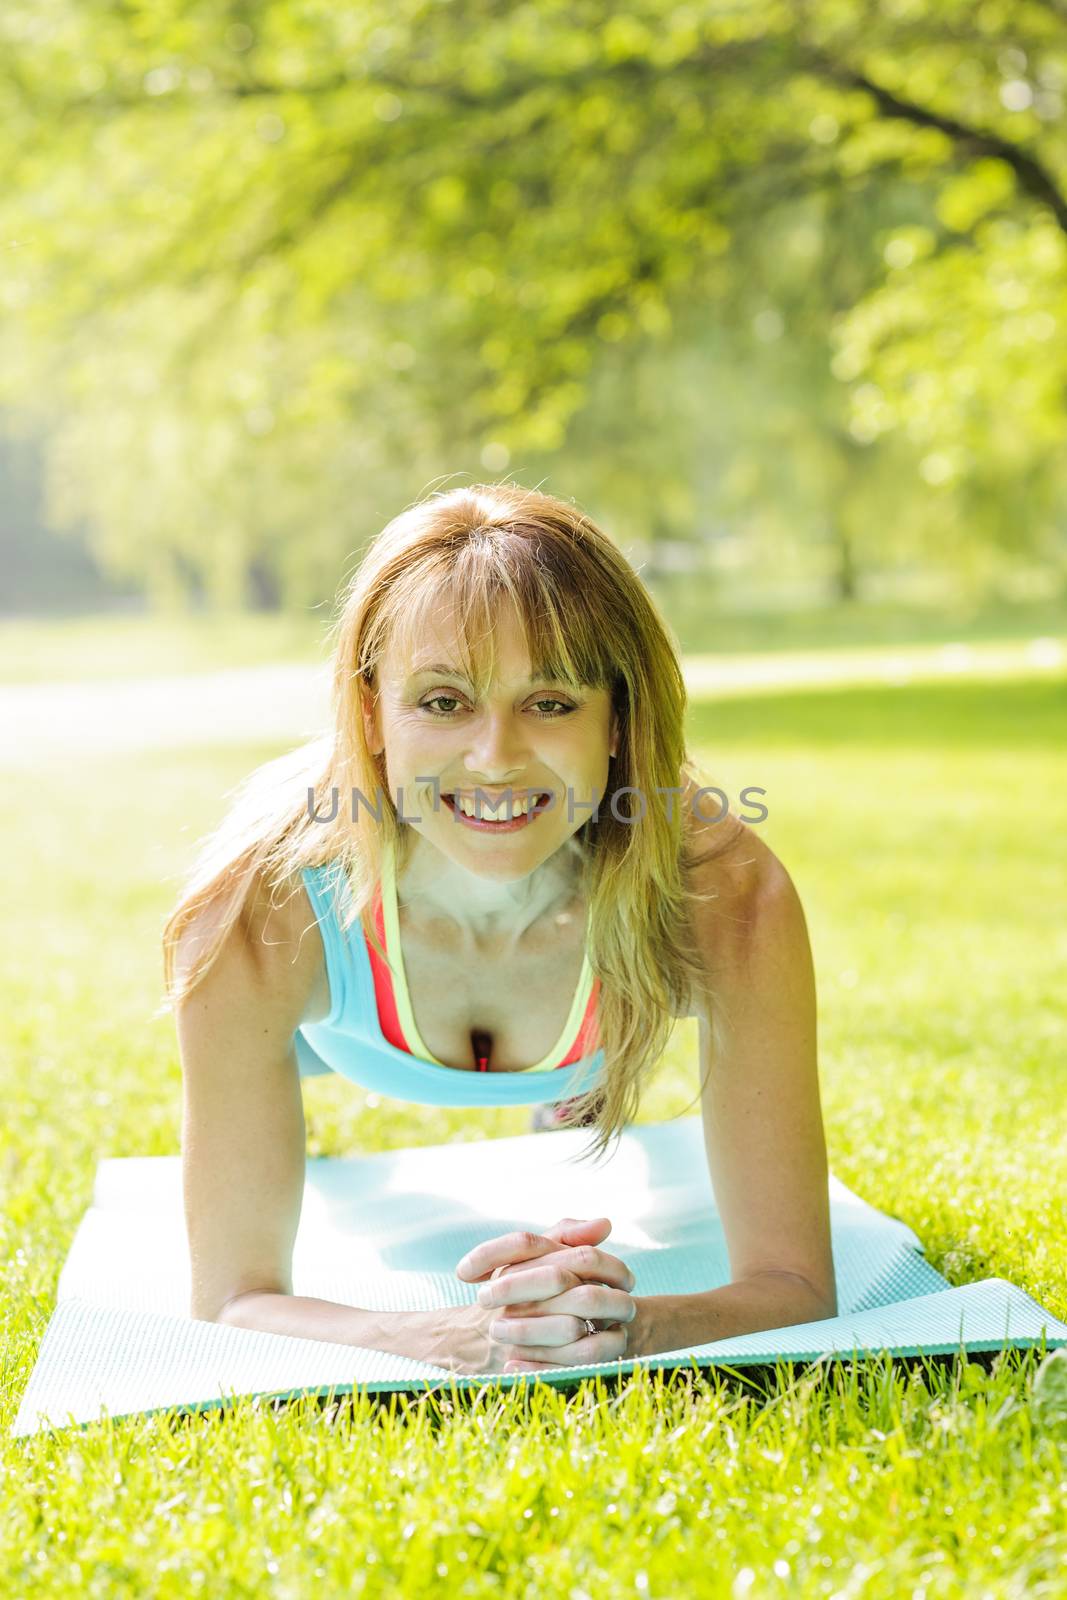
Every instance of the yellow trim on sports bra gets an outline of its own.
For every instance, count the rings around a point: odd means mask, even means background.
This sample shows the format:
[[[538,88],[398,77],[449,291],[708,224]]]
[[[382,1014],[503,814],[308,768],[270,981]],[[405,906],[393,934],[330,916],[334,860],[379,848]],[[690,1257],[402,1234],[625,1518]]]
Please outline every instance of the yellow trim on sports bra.
[[[450,1069],[430,1053],[418,1032],[410,1001],[400,936],[394,860],[391,846],[387,841],[383,848],[382,871],[382,891],[386,949],[394,976],[394,995],[398,1014],[404,1034],[414,1053],[430,1063]],[[525,1069],[517,1069],[517,1073],[554,1070],[571,1048],[585,1013],[592,987],[593,977],[587,954],[583,949],[583,962],[571,1008],[560,1036],[553,1048],[538,1062]]]

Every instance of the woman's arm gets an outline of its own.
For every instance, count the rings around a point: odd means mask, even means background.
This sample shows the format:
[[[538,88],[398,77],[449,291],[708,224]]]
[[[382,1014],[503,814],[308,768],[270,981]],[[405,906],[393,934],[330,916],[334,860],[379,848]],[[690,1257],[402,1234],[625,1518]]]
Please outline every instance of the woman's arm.
[[[697,911],[692,936],[701,956],[706,988],[698,998],[704,1134],[709,1170],[730,1259],[731,1283],[695,1293],[630,1296],[630,1320],[599,1335],[615,1344],[585,1357],[593,1361],[654,1355],[754,1332],[835,1317],[837,1310],[829,1215],[829,1177],[820,1106],[816,1057],[816,994],[810,947],[800,898],[779,859],[739,821],[736,835],[723,854],[698,868],[698,890],[716,897]],[[557,1336],[547,1309],[556,1305],[597,1319],[598,1307],[587,1299],[579,1306],[575,1289],[587,1297],[564,1252],[549,1254],[517,1275],[497,1279],[483,1290],[509,1318],[515,1371],[560,1364],[551,1340]],[[475,1251],[480,1271],[509,1259],[509,1240],[492,1240]],[[712,1013],[719,1019],[720,1045],[713,1054]],[[511,1306],[513,1297],[530,1301],[526,1306]],[[582,1360],[581,1348],[566,1359]]]
[[[724,1230],[732,1275],[730,1284],[693,1294],[639,1297],[630,1354],[651,1353],[766,1329],[837,1316],[836,1287],[831,1245],[828,1166],[818,1084],[814,968],[803,909],[794,884],[778,858],[746,825],[727,854],[710,865],[698,887],[718,897],[699,911],[694,933],[708,982],[700,1019],[703,1129],[711,1182]],[[716,1008],[721,1030],[720,1048],[713,1054],[709,1007]]]
[[[264,886],[257,882],[210,972],[175,1009],[183,1078],[182,1164],[186,1221],[192,1273],[190,1316],[243,1328],[396,1353],[463,1373],[502,1371],[509,1352],[487,1333],[496,1311],[478,1304],[404,1312],[373,1310],[292,1293],[291,1259],[302,1207],[306,1161],[302,1093],[293,1038],[323,980],[324,955],[313,911],[302,888],[281,907],[271,908]]]
[[[254,882],[241,914],[208,974],[175,1010],[183,1078],[182,1160],[185,1212],[192,1273],[190,1314],[197,1319],[301,1337],[385,1349],[398,1349],[400,1316],[292,1294],[291,1258],[300,1217],[305,1177],[305,1129],[301,1088],[293,1038],[322,976],[324,956],[313,912],[303,890],[272,910],[264,885]]]
[[[264,887],[257,881],[209,973],[175,1009],[183,1082],[182,1161],[185,1213],[191,1264],[191,1315],[199,1320],[227,1321],[233,1312],[236,1324],[336,1339],[344,1337],[342,1307],[327,1322],[304,1309],[283,1329],[275,1305],[268,1325],[266,1304],[291,1292],[291,1256],[301,1210],[305,1170],[305,1132],[301,1091],[293,1037],[312,991],[322,958],[320,942],[314,933],[293,950],[276,913],[264,943],[269,911]],[[262,1312],[248,1322],[246,1312],[259,1296]]]

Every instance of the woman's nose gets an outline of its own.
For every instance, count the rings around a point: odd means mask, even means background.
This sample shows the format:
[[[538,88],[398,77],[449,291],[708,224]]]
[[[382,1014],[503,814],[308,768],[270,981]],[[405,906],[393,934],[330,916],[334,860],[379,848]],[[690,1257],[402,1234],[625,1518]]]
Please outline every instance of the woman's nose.
[[[523,758],[526,747],[524,731],[510,715],[487,715],[479,723],[472,737],[468,764],[476,767],[490,782],[507,782],[509,777],[521,774],[523,767]]]

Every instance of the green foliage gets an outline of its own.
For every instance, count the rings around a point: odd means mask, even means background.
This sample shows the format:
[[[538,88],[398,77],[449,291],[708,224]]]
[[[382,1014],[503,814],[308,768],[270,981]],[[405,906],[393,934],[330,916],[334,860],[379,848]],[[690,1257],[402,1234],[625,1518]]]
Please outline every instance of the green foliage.
[[[444,474],[582,477],[594,511],[623,501],[618,479],[641,480],[646,535],[702,537],[701,521],[729,519],[752,564],[822,549],[842,594],[865,568],[926,557],[983,581],[1014,557],[1064,568],[1065,231],[1063,118],[1067,57],[1062,11],[1054,4],[824,0],[802,7],[635,0],[624,13],[548,0],[517,7],[398,0],[331,9],[313,0],[270,0],[252,9],[149,0],[117,10],[97,0],[12,0],[0,18],[0,242],[0,402],[52,435],[52,517],[91,520],[95,551],[110,572],[146,583],[159,600],[203,588],[223,608],[241,602],[256,564],[294,607],[333,589],[339,569],[396,509]],[[643,370],[652,420],[624,463],[619,441],[630,395],[616,386],[620,359]],[[685,468],[667,431],[682,411],[687,436]]]

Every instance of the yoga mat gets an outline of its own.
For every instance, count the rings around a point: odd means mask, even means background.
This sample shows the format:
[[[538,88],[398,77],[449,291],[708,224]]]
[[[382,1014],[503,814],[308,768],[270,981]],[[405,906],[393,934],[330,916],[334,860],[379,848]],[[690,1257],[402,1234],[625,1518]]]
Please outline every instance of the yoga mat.
[[[57,1300],[11,1431],[15,1436],[133,1414],[207,1409],[238,1396],[400,1390],[556,1381],[649,1368],[735,1366],[888,1352],[899,1356],[1067,1345],[1067,1328],[1016,1285],[996,1277],[954,1288],[926,1262],[918,1236],[900,1220],[880,1212],[830,1174],[831,1231],[839,1302],[838,1317],[622,1360],[539,1370],[537,1374],[452,1375],[438,1366],[376,1350],[232,1328],[188,1316],[189,1274],[179,1156],[103,1159],[97,1167],[91,1206],[78,1227],[59,1280]],[[307,1161],[304,1199],[293,1259],[293,1293],[377,1309],[410,1310],[470,1303],[478,1287],[455,1278],[454,1265],[476,1242],[517,1229],[541,1230],[564,1216],[609,1216],[614,1226],[604,1246],[631,1266],[637,1295],[701,1291],[730,1281],[728,1255],[708,1173],[699,1115],[664,1123],[630,1126],[607,1161],[577,1165],[574,1159],[588,1144],[589,1130],[573,1129]]]

